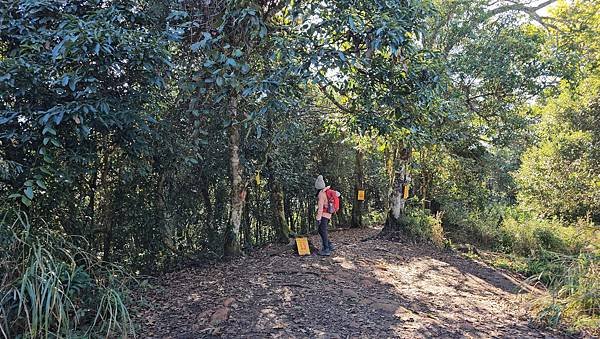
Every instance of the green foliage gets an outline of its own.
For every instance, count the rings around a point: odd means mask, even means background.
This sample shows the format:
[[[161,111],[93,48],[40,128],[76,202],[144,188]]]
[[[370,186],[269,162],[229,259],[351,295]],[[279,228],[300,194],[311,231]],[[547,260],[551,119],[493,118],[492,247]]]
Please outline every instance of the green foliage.
[[[509,254],[501,254],[492,259],[490,262],[493,266],[508,270],[524,275],[528,274],[528,261],[521,256]]]
[[[574,229],[563,226],[560,222],[533,218],[529,216],[524,218],[514,218],[511,216],[507,216],[502,224],[502,239],[503,245],[510,251],[522,255],[535,255],[538,251],[543,250],[557,251],[567,253],[573,253],[576,249],[570,249],[567,245],[566,240],[569,236],[573,235]]]
[[[600,280],[598,272],[600,268],[600,257],[597,253],[583,253],[573,256],[567,256],[552,252],[544,252],[542,255],[531,261],[529,268],[531,274],[533,274],[532,280],[543,281],[550,290],[550,296],[536,300],[535,307],[538,312],[537,319],[554,327],[562,321],[566,320],[573,324],[575,329],[597,329],[600,324]]]
[[[484,210],[476,210],[470,211],[460,208],[455,210],[446,212],[445,217],[445,222],[451,238],[458,242],[480,244],[478,245],[490,248],[500,249],[511,242],[502,240],[502,231],[500,225],[502,224],[503,210],[498,206],[491,206]]]
[[[450,224],[450,236],[458,241],[474,243],[487,248],[523,256],[535,256],[543,251],[550,251],[567,254],[576,254],[595,242],[598,236],[594,223],[587,219],[581,219],[575,223],[568,223],[562,222],[557,219],[552,220],[539,218],[531,213],[514,208],[503,208],[499,205],[483,211],[470,213],[459,219],[455,213],[447,213],[445,222]]]
[[[556,43],[549,45],[546,53],[556,55],[555,59],[561,74],[562,78],[576,85],[579,81],[597,73],[600,60],[600,44],[597,37],[600,33],[600,5],[597,1],[589,0],[568,1],[560,0],[550,11],[552,17],[560,20],[555,20],[551,28],[556,37]]]
[[[72,240],[56,232],[49,232],[41,225],[31,225],[24,215],[20,215],[14,223],[0,222],[2,252],[0,256],[0,271],[2,277],[0,288],[0,328],[5,337],[13,337],[21,335],[34,338],[52,336],[61,337],[107,335],[111,333],[126,336],[135,333],[124,300],[124,272],[116,266],[98,261],[93,255],[74,245]]]
[[[600,184],[597,174],[600,170],[600,153],[596,146],[600,139],[600,130],[596,122],[600,116],[598,97],[600,93],[600,81],[597,76],[584,80],[576,89],[569,89],[566,85],[561,87],[562,92],[559,96],[548,101],[545,106],[540,108],[541,122],[537,129],[540,142],[523,153],[522,165],[515,176],[520,187],[519,198],[523,205],[543,216],[556,216],[573,220],[584,217],[589,213],[594,221],[600,220],[599,210]]]
[[[0,10],[1,44],[3,57],[0,63],[0,91],[2,95],[0,102],[0,139],[7,158],[23,168],[23,173],[8,182],[13,198],[19,199],[28,206],[33,199],[47,190],[50,183],[60,185],[78,180],[81,174],[88,172],[88,166],[97,160],[95,153],[91,153],[97,146],[94,141],[101,138],[110,139],[116,145],[128,145],[128,151],[138,155],[143,152],[149,126],[153,120],[150,100],[163,83],[160,73],[168,61],[165,46],[158,33],[145,29],[144,24],[147,20],[138,2],[106,3],[102,1],[79,3],[7,1]]]
[[[471,242],[504,252],[492,261],[495,266],[513,270],[528,277],[531,283],[541,283],[549,289],[549,295],[536,300],[534,309],[538,320],[555,327],[565,321],[576,330],[594,329],[600,319],[598,311],[598,294],[600,290],[598,275],[600,234],[596,225],[588,219],[581,219],[575,223],[566,223],[555,219],[551,220],[538,218],[532,213],[516,209],[498,210],[481,214],[472,214],[467,218],[460,220],[459,239]],[[450,231],[450,237],[457,237],[456,229]]]
[[[403,233],[414,239],[421,241],[430,241],[435,245],[439,247],[443,246],[445,242],[444,231],[442,226],[441,215],[433,216],[426,210],[415,208],[416,209],[411,209],[409,213],[401,215],[397,220],[398,223]]]

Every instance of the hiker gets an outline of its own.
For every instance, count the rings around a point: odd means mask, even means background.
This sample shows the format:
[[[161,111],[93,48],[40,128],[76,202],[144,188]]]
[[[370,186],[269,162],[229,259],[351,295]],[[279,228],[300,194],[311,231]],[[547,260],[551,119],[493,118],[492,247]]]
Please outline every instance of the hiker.
[[[332,214],[328,208],[329,204],[327,193],[331,186],[326,186],[322,175],[319,175],[316,180],[315,187],[317,190],[316,196],[318,201],[317,208],[317,214],[316,216],[318,232],[322,240],[322,248],[317,254],[324,256],[330,256],[332,251],[334,250],[333,244],[329,241],[327,228],[332,216]],[[339,198],[339,193],[335,192],[337,195]]]

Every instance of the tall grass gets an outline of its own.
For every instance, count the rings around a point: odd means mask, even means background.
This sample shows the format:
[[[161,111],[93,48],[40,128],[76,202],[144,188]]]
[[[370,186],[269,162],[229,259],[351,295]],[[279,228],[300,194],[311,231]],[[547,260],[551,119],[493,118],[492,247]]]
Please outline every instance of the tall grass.
[[[35,338],[60,337],[116,336],[125,337],[134,334],[132,323],[123,298],[126,287],[123,281],[127,280],[126,275],[118,267],[102,262],[73,243],[71,239],[43,225],[38,229],[33,228],[24,214],[17,214],[15,222],[9,223],[4,220],[0,222],[2,251],[0,255],[0,272],[3,276],[0,287],[0,332],[4,338],[26,337]]]
[[[582,219],[573,223],[567,223],[554,219],[542,219],[512,210],[507,214],[500,228],[502,247],[510,253],[525,257],[527,265],[522,273],[526,274],[531,282],[540,283],[547,287],[548,293],[535,301],[534,312],[538,320],[551,326],[564,324],[577,331],[590,331],[600,335],[600,256],[600,229],[588,219]]]
[[[586,247],[594,244],[595,241],[600,241],[598,234],[598,228],[591,221],[584,219],[580,220],[575,223],[567,223],[554,219],[549,220],[527,215],[510,212],[505,217],[500,229],[500,240],[505,250],[518,254],[526,256],[535,256],[538,251],[550,251],[565,254],[576,255]]]
[[[562,321],[567,321],[574,329],[591,330],[600,335],[600,256],[594,253],[582,253],[577,256],[562,255],[558,253],[546,252],[542,257],[535,260],[538,264],[534,267],[539,271],[534,273],[529,280],[543,282],[548,288],[549,293],[535,302],[534,307],[538,320],[555,327]]]
[[[492,205],[483,210],[469,210],[462,206],[458,205],[453,208],[449,208],[444,214],[444,227],[447,231],[449,236],[453,241],[461,243],[469,243],[498,250],[503,250],[502,231],[500,226],[502,223],[505,212],[505,206]]]
[[[600,250],[600,228],[586,217],[575,222],[566,222],[556,219],[544,219],[515,208],[491,208],[484,211],[466,213],[462,216],[455,212],[450,212],[445,221],[453,225],[447,228],[453,238],[504,253],[509,260],[496,260],[495,264],[505,268],[509,268],[527,276],[530,282],[544,285],[549,292],[535,302],[534,311],[538,320],[552,326],[565,324],[573,329],[598,332],[600,328]]]

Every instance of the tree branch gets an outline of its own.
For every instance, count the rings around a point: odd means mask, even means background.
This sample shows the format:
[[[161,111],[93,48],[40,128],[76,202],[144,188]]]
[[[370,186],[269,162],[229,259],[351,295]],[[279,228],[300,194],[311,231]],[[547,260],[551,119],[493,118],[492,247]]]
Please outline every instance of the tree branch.
[[[327,91],[326,86],[327,85],[319,85],[319,88],[321,91],[326,97],[331,102],[337,107],[341,110],[348,113],[354,113],[354,111],[346,107],[340,103]]]
[[[508,1],[510,5],[501,6],[496,8],[492,10],[487,13],[486,18],[490,18],[500,14],[512,11],[516,11],[525,13],[533,20],[537,22],[545,28],[551,28],[560,31],[558,27],[552,24],[547,22],[548,17],[543,17],[536,13],[537,11],[554,3],[558,0],[547,0],[535,6],[527,6],[524,4],[517,1]]]

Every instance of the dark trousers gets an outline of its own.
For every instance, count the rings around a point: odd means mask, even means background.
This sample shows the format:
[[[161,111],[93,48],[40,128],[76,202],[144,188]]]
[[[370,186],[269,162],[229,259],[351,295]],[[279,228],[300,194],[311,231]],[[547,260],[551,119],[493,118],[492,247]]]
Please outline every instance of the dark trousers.
[[[318,230],[320,237],[321,235],[322,243],[322,249],[330,248],[330,244],[331,244],[328,238],[328,227],[329,219],[322,217],[320,222],[318,225]]]

